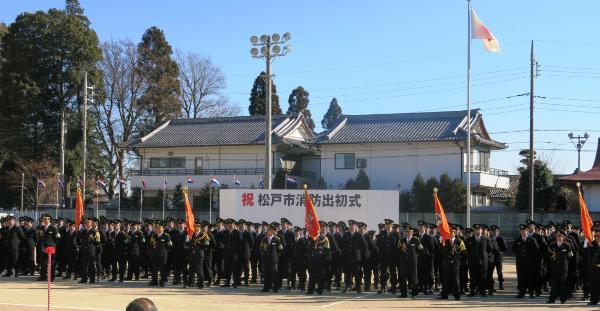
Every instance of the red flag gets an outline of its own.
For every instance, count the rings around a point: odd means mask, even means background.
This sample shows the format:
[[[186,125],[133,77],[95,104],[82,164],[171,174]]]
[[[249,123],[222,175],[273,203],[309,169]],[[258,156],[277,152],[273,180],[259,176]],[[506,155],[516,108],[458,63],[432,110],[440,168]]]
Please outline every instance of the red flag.
[[[320,227],[318,218],[311,198],[305,186],[304,190],[305,190],[306,213],[305,211],[305,227],[310,237],[314,240],[316,239],[319,233]]]
[[[186,218],[186,222],[188,237],[191,238],[194,233],[195,218],[194,217],[191,206],[188,199],[188,192],[186,188],[183,192],[184,194],[185,204]]]
[[[581,228],[585,237],[590,244],[592,240],[593,242],[592,235],[592,228],[593,224],[592,219],[590,215],[578,184],[579,201],[580,209],[581,224]]]
[[[449,238],[451,233],[449,225],[446,218],[444,210],[440,201],[437,194],[437,189],[434,189],[434,194],[433,192],[435,211],[436,217],[436,221],[438,225],[438,229],[441,237],[442,237],[442,244]]]
[[[82,197],[82,193],[80,188],[78,185],[76,193],[75,212],[75,224],[76,230],[79,230],[80,224],[82,219],[84,215],[83,201]]]

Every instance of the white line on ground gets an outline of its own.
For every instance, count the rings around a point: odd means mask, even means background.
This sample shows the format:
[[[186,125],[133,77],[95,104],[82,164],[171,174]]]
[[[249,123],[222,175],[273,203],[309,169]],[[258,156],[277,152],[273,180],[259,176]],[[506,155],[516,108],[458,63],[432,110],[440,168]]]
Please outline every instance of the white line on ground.
[[[52,308],[61,309],[79,310],[92,311],[118,311],[120,310],[106,309],[90,308],[80,307],[60,306],[53,305]],[[23,304],[5,303],[1,303],[0,301],[0,305],[10,306],[23,307],[34,307],[47,309],[47,305],[29,304]]]

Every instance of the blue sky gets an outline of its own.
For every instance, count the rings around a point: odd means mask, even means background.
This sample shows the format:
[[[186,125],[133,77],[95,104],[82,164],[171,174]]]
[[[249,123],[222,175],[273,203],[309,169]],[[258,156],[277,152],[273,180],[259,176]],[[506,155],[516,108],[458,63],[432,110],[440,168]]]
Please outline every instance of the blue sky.
[[[101,40],[129,38],[137,42],[147,27],[155,25],[162,29],[173,47],[211,57],[227,76],[227,88],[223,93],[240,106],[243,114],[247,114],[249,92],[256,76],[264,67],[264,62],[250,57],[249,36],[254,35],[291,32],[294,51],[286,57],[275,60],[273,70],[282,109],[287,110],[287,98],[293,88],[302,84],[310,93],[310,109],[318,126],[332,97],[336,96],[345,114],[390,113],[441,110],[459,110],[465,107],[467,1],[340,1],[147,1],[83,0],[82,4]],[[541,158],[548,160],[555,173],[571,173],[577,165],[577,154],[567,135],[570,131],[582,135],[586,130],[591,136],[582,151],[582,170],[588,170],[593,162],[600,132],[600,62],[598,58],[600,21],[596,14],[600,9],[600,1],[495,0],[473,0],[473,6],[482,20],[500,41],[503,51],[498,55],[484,52],[480,42],[473,40],[472,65],[472,107],[481,108],[487,127],[493,138],[508,143],[509,148],[492,155],[492,167],[514,172],[519,165],[518,150],[528,147],[528,97],[510,97],[529,91],[529,53],[531,40],[535,40],[536,57],[540,64],[541,75],[536,81],[536,94],[545,98],[537,98],[535,145]],[[0,20],[10,24],[20,12],[63,7],[64,1],[19,0],[5,3],[0,13]]]

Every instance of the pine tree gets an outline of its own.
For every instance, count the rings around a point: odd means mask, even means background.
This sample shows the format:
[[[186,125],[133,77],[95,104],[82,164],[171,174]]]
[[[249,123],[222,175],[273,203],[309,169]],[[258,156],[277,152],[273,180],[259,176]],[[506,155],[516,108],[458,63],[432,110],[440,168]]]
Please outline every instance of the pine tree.
[[[289,107],[286,113],[289,115],[302,113],[304,116],[304,118],[311,130],[314,130],[315,124],[312,118],[312,114],[308,108],[309,100],[309,92],[305,90],[302,86],[297,86],[291,93],[288,100]]]
[[[337,99],[333,98],[330,103],[329,107],[321,122],[323,128],[330,130],[342,117],[342,110],[338,103]]]
[[[249,114],[253,116],[260,115],[265,115],[265,107],[266,91],[265,72],[261,72],[257,77],[254,82],[249,100],[250,101],[249,110]],[[279,98],[277,94],[276,86],[272,81],[271,94],[271,111],[272,115],[281,115],[282,111],[279,104]]]
[[[179,72],[179,68],[176,62],[172,57],[173,52],[172,48],[166,39],[163,31],[155,26],[151,26],[144,34],[141,41],[138,45],[139,60],[138,69],[141,75],[146,79],[147,87],[140,100],[140,104],[146,109],[145,122],[145,129],[146,131],[154,128],[165,121],[179,117],[182,109],[178,97],[180,91]]]

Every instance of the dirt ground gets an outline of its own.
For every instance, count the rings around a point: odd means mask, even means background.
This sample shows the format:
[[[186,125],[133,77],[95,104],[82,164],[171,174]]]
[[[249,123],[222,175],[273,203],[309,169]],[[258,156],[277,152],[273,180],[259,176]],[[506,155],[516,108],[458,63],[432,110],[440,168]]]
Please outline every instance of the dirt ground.
[[[438,295],[419,296],[415,299],[401,299],[390,294],[378,295],[375,291],[358,295],[354,293],[343,294],[335,290],[320,296],[313,295],[307,296],[298,291],[281,290],[278,294],[268,293],[260,293],[258,285],[236,288],[184,289],[178,286],[168,286],[164,288],[146,287],[146,279],[138,282],[112,283],[104,281],[91,285],[80,285],[73,281],[58,280],[53,284],[52,295],[52,310],[85,310],[94,311],[125,310],[126,305],[132,300],[139,297],[145,297],[153,300],[161,311],[170,310],[249,310],[315,310],[324,309],[345,310],[388,310],[394,308],[435,309],[454,309],[477,308],[488,310],[500,310],[513,307],[532,309],[565,308],[572,310],[600,310],[588,307],[585,302],[579,301],[580,292],[577,298],[562,305],[558,303],[554,305],[546,305],[547,294],[535,299],[515,299],[516,282],[515,267],[511,259],[505,263],[505,290],[487,298],[475,297],[463,297],[462,301],[446,300],[437,300]],[[32,276],[17,278],[0,278],[0,310],[45,310],[47,306],[47,288],[45,282],[35,282]]]

